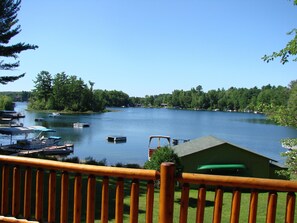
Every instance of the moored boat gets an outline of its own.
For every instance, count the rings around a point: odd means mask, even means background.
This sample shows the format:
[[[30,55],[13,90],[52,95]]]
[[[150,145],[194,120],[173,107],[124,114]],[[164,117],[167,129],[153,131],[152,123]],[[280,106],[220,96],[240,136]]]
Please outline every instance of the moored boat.
[[[33,126],[29,127],[22,127],[0,128],[0,134],[10,135],[10,143],[5,145],[1,145],[0,148],[3,151],[12,154],[17,154],[21,155],[24,154],[41,153],[45,150],[56,148],[66,148],[73,147],[73,144],[63,144],[61,141],[61,137],[57,136],[53,136],[45,137],[44,134],[46,132],[55,132],[55,130],[46,128],[42,126]],[[37,133],[37,136],[30,139],[27,136],[32,133]],[[16,140],[12,137],[18,135],[23,135],[24,137],[23,139],[19,139],[19,136]]]
[[[50,117],[56,117],[60,116],[60,113],[56,112],[54,112],[48,115]]]
[[[148,159],[149,161],[152,155],[155,151],[157,149],[161,147],[162,146],[171,146],[171,138],[170,136],[160,135],[151,135],[149,138],[148,155]],[[153,143],[156,139],[157,141],[157,145],[153,147],[152,148]]]

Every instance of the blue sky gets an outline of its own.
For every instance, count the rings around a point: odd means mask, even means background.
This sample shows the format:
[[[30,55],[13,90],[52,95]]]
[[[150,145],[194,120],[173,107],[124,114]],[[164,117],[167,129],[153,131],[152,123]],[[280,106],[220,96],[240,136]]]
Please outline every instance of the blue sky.
[[[204,91],[221,88],[238,87],[261,87],[268,84],[287,86],[291,81],[296,79],[296,63],[291,62],[283,66],[278,60],[267,64],[261,60],[262,56],[283,48],[291,38],[286,33],[297,27],[296,19],[297,15],[297,8],[292,1],[284,0],[251,0],[247,1],[225,0],[111,0],[62,1],[58,0],[23,0],[18,15],[19,23],[23,31],[9,43],[22,42],[39,45],[39,49],[22,52],[19,57],[21,64],[17,71],[6,73],[13,76],[26,71],[26,76],[16,82],[1,86],[1,91],[32,90],[37,74],[44,70],[50,72],[53,76],[57,73],[62,72],[80,77],[88,84],[89,80],[95,82],[94,89],[120,90],[132,96],[140,96],[169,93],[176,89],[188,90],[199,85],[203,87]],[[0,75],[4,74],[2,70]]]

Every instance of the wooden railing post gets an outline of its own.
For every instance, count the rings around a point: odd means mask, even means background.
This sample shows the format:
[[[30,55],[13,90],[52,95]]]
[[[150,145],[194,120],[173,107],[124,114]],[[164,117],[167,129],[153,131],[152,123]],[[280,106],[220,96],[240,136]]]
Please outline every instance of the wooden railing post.
[[[132,181],[131,188],[130,211],[130,223],[138,223],[138,219],[139,203],[139,180],[137,179],[133,179]]]
[[[61,206],[60,215],[60,221],[61,223],[69,221],[68,220],[68,205],[69,191],[68,193],[69,187],[69,176],[68,172],[63,171],[61,178],[61,195],[60,208]]]
[[[86,223],[91,223],[95,222],[95,199],[96,179],[94,175],[89,175],[88,177],[87,194],[87,199],[86,216]]]
[[[23,214],[26,219],[30,217],[31,213],[31,199],[32,190],[31,192],[32,182],[32,169],[30,167],[26,167],[25,173],[24,186],[24,209]]]
[[[13,178],[12,195],[12,216],[17,217],[20,213],[20,168],[17,166],[16,165],[13,169]]]
[[[82,176],[81,174],[77,174],[75,175],[74,186],[74,199],[73,216],[73,221],[74,223],[78,223],[81,222],[81,218],[82,204]]]
[[[276,215],[277,201],[277,192],[269,192],[268,199],[267,210],[266,223],[274,223],[276,219]]]
[[[179,221],[180,223],[187,222],[188,211],[189,203],[189,195],[190,185],[188,183],[184,183],[182,186],[181,196],[180,209],[180,219]]]
[[[173,217],[174,197],[175,173],[175,163],[166,162],[161,164],[160,177],[160,191],[159,218],[159,222],[166,223],[172,223],[173,221]]]
[[[233,194],[231,208],[230,223],[237,223],[239,222],[240,210],[241,195],[241,191],[237,188],[233,191]]]
[[[8,165],[3,165],[2,170],[2,183],[1,200],[1,215],[6,215],[8,214],[9,196],[9,169]]]
[[[258,191],[256,190],[252,190],[250,197],[249,213],[248,222],[249,223],[256,223],[257,212],[258,202]]]
[[[220,223],[221,221],[222,213],[223,197],[224,192],[223,191],[222,187],[218,186],[220,187],[216,188],[215,195],[215,201],[213,213],[213,223]]]
[[[202,184],[198,190],[197,207],[196,218],[196,222],[199,223],[203,223],[204,221],[204,216],[206,200],[206,186]]]
[[[106,176],[104,176],[102,182],[102,191],[101,210],[101,223],[108,223],[108,213],[109,195],[109,178]]]
[[[119,178],[117,179],[116,190],[116,195],[115,212],[115,222],[118,223],[123,223],[123,219],[124,205],[124,180],[123,178]]]
[[[147,187],[146,204],[146,223],[152,223],[153,221],[153,214],[154,198],[154,181],[150,180],[149,182],[148,180]]]
[[[35,206],[35,217],[37,221],[42,221],[43,213],[43,185],[44,179],[43,181],[44,174],[44,170],[42,169],[38,169],[36,173],[36,185]]]
[[[296,196],[294,192],[291,192],[287,194],[286,210],[286,214],[285,221],[287,223],[293,223],[294,221],[295,212]]]
[[[49,177],[48,192],[48,223],[53,223],[55,222],[56,214],[56,172],[52,170],[51,169]]]

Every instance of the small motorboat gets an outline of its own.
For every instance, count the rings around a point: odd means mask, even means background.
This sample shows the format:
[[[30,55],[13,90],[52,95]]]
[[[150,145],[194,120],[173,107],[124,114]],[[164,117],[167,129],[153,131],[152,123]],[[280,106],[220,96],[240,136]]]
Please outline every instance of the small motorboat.
[[[48,115],[50,117],[55,117],[60,116],[60,113],[56,112],[54,112]]]

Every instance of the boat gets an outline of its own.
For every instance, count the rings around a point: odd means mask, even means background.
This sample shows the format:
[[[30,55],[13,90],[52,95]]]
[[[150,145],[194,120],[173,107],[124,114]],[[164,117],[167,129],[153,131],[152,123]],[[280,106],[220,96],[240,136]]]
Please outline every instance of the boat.
[[[127,137],[118,135],[114,135],[112,136],[108,136],[107,139],[108,142],[119,143],[125,143],[127,141]]]
[[[89,123],[75,122],[77,123],[73,123],[73,127],[75,128],[79,128],[90,127],[90,124]]]
[[[170,136],[160,135],[151,135],[149,138],[148,155],[148,160],[150,160],[152,155],[156,150],[162,146],[171,146],[171,138]],[[155,140],[157,140],[157,145],[153,147],[152,146]]]
[[[56,117],[60,116],[60,113],[56,112],[54,112],[48,115],[50,117]]]
[[[0,126],[3,127],[12,127],[21,126],[23,125],[22,122],[21,124],[19,119],[26,117],[24,115],[18,112],[11,110],[0,110]]]
[[[30,127],[12,127],[0,128],[0,134],[9,135],[10,137],[10,143],[5,145],[0,145],[0,150],[10,154],[20,154],[18,155],[26,154],[39,153],[43,153],[44,150],[47,151],[50,149],[56,148],[57,149],[73,147],[73,144],[61,144],[61,137],[57,136],[53,136],[45,137],[43,133],[50,132],[55,132],[55,130],[51,129],[41,126],[32,126]],[[30,139],[29,140],[28,135],[34,133],[38,135]],[[18,139],[13,139],[14,136],[18,136],[23,134],[24,138],[20,139],[16,137]]]
[[[45,121],[45,119],[41,117],[37,118],[35,118],[35,122],[41,122]]]
[[[10,119],[18,119],[23,118],[26,116],[22,114],[22,113],[14,111],[15,110],[0,110],[0,116],[1,120]]]
[[[208,174],[223,175],[242,176],[247,176],[247,168],[244,164],[238,163],[228,163],[226,164],[209,164],[201,165],[197,167],[197,172],[203,174]]]

